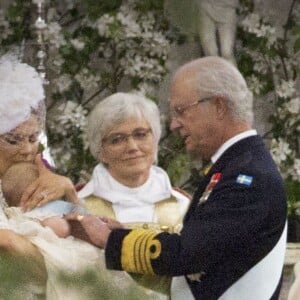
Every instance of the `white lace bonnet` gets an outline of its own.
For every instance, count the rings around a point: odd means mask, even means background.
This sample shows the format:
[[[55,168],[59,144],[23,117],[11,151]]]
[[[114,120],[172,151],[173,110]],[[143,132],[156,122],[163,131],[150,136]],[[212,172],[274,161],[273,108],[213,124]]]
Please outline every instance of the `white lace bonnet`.
[[[43,101],[45,97],[42,80],[35,69],[27,64],[11,59],[8,57],[3,56],[0,60],[0,135],[8,132],[27,120],[31,115],[32,109],[37,109]]]

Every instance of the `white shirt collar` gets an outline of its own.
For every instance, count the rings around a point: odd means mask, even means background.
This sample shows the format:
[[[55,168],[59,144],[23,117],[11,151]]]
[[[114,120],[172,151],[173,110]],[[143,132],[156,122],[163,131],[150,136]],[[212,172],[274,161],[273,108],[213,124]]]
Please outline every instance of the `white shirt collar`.
[[[162,169],[156,166],[151,166],[149,177],[143,185],[135,188],[130,188],[120,183],[113,178],[108,171],[102,164],[98,164],[95,168],[91,179],[82,190],[79,191],[78,195],[81,199],[92,194],[105,199],[113,203],[124,202],[126,197],[126,204],[132,202],[133,206],[135,202],[154,203],[170,197],[172,190],[171,184],[167,173]]]
[[[233,137],[227,140],[215,153],[211,158],[212,163],[214,164],[221,156],[226,150],[234,144],[241,140],[251,136],[257,135],[257,131],[255,129],[251,129],[236,135]]]
[[[149,178],[147,180],[143,185],[136,188],[130,188],[123,185],[114,179],[103,165],[99,164],[95,167],[91,180],[87,184],[78,194],[81,199],[92,194],[105,199],[112,203],[112,207],[118,221],[123,222],[152,222],[156,221],[155,210],[154,208],[156,203],[171,196],[172,190],[170,181],[165,171],[156,166],[151,166]]]

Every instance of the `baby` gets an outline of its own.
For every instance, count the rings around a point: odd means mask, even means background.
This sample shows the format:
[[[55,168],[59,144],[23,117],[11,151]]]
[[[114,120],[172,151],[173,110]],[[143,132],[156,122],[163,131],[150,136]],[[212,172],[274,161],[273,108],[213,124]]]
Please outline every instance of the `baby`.
[[[87,214],[87,212],[84,208],[62,200],[55,200],[44,205],[33,209],[29,212],[23,213],[31,218],[36,219],[44,226],[48,226],[54,231],[56,235],[63,238],[69,236],[71,232],[70,224],[62,218],[64,214],[67,214],[73,212],[78,212],[81,214]],[[38,178],[38,169],[34,164],[27,162],[22,162],[13,165],[7,170],[2,179],[2,190],[8,206],[12,206],[19,207],[22,194],[29,185]]]

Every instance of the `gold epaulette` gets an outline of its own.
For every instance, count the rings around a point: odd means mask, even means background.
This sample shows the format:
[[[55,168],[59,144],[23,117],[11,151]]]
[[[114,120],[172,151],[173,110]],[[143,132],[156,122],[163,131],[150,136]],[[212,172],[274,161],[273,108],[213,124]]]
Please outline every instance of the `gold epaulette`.
[[[155,274],[152,267],[151,261],[159,257],[161,252],[161,245],[160,241],[155,238],[157,232],[152,230],[140,229],[135,229],[130,232],[124,239],[122,244],[121,259],[122,268],[128,272],[131,272],[145,274]]]

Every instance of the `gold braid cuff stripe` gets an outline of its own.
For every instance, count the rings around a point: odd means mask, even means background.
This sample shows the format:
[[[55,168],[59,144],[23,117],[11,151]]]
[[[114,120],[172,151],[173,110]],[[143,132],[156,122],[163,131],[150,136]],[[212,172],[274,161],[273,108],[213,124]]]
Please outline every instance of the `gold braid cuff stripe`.
[[[130,272],[145,274],[155,274],[151,264],[151,260],[155,259],[160,256],[161,250],[161,243],[154,237],[157,235],[157,231],[141,229],[137,229],[131,231],[123,240],[121,255],[121,262],[123,270]]]

